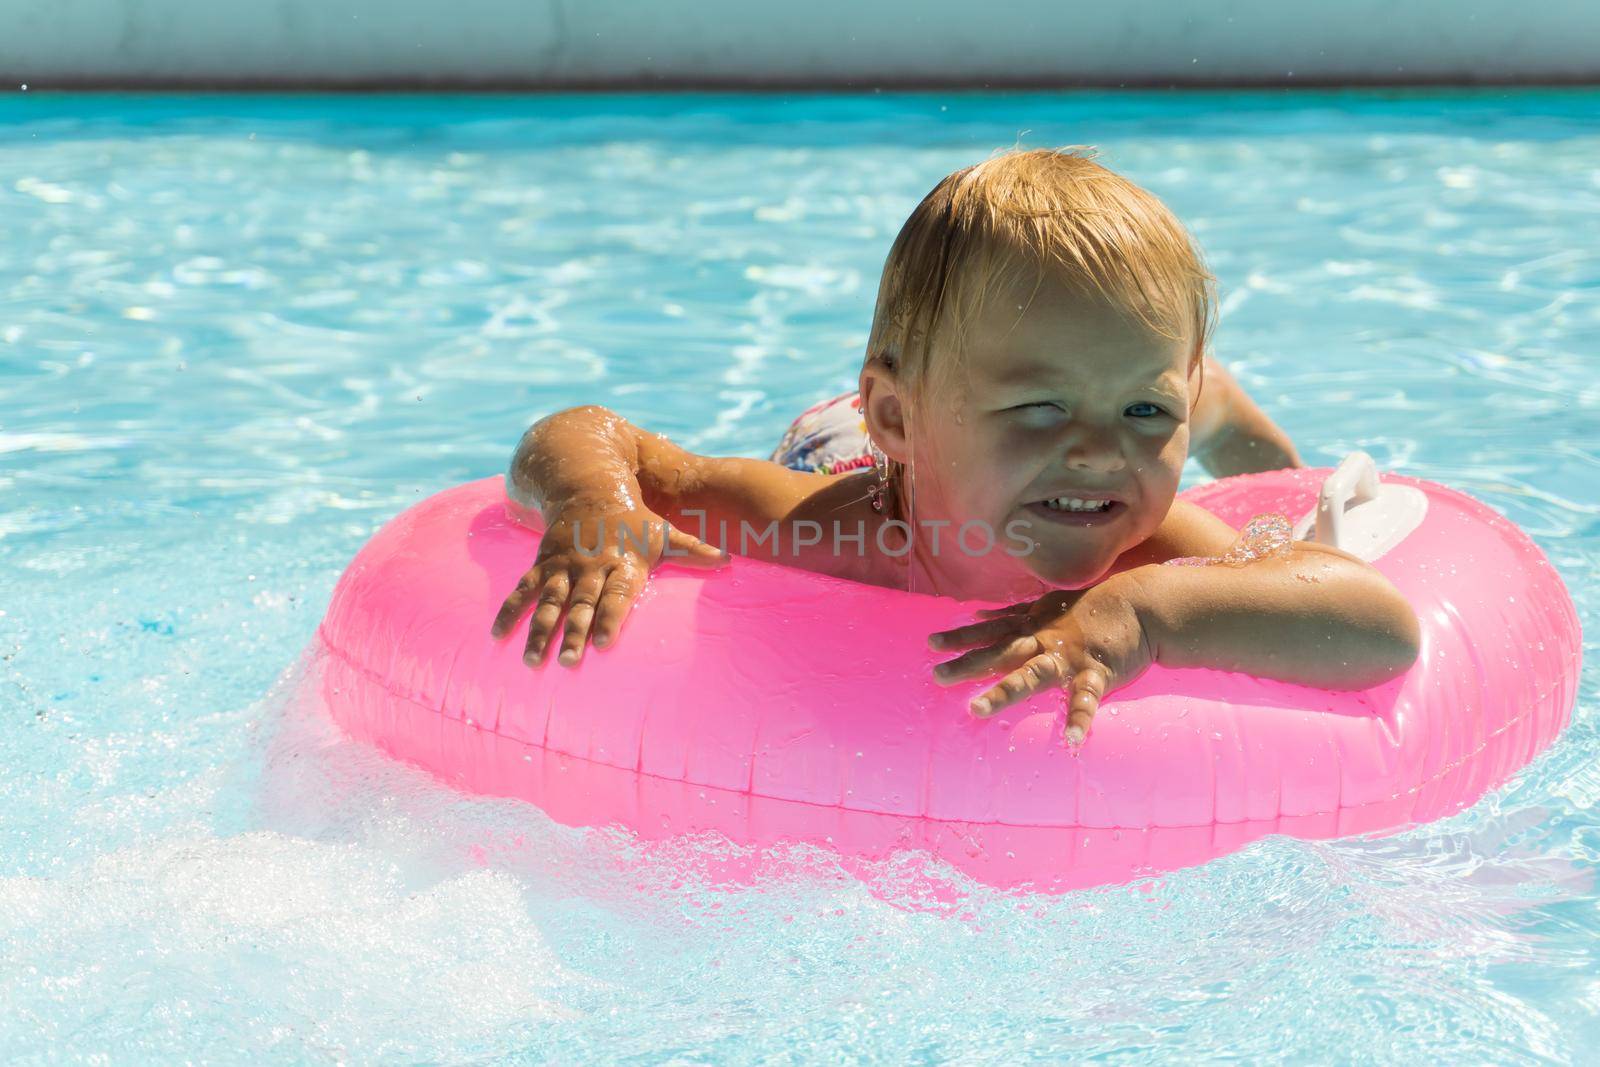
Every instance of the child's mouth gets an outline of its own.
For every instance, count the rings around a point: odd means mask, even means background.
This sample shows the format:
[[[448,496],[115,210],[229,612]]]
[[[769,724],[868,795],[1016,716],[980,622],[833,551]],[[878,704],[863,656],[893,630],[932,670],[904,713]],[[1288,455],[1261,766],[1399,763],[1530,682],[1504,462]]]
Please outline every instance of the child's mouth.
[[[1108,521],[1127,506],[1119,501],[1107,498],[1088,496],[1064,496],[1028,503],[1026,507],[1028,511],[1052,523],[1071,525],[1096,525]]]

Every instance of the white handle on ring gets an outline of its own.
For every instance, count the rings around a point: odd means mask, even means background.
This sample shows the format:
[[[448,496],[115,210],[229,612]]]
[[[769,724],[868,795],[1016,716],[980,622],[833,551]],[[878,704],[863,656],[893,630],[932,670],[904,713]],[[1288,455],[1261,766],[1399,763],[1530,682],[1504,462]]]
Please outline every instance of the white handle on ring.
[[[1351,548],[1350,539],[1343,535],[1345,513],[1348,508],[1376,499],[1381,491],[1376,464],[1368,453],[1357,451],[1349,454],[1324,482],[1319,493],[1314,533],[1311,539],[1318,543],[1347,550]]]
[[[1429,507],[1426,494],[1412,486],[1380,483],[1375,462],[1367,453],[1357,451],[1349,454],[1323,482],[1315,509],[1303,517],[1294,529],[1295,538],[1335,547],[1371,563],[1399,544],[1420,525]]]

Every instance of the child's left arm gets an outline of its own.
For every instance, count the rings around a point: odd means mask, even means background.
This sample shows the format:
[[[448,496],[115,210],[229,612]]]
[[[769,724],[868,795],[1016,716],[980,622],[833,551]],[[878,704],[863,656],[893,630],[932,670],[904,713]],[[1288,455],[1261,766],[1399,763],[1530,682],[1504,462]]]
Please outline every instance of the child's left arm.
[[[930,636],[934,649],[972,649],[934,670],[943,685],[1003,671],[1010,673],[971,703],[973,714],[986,715],[1044,689],[1069,688],[1068,739],[1082,740],[1105,693],[1132,680],[1151,664],[1236,671],[1327,689],[1363,689],[1403,674],[1417,658],[1420,637],[1415,613],[1398,591],[1373,567],[1339,550],[1316,544],[1296,543],[1287,553],[1240,565],[1174,566],[1151,564],[1123,571],[1086,590],[1053,592],[1036,601],[986,613],[985,621]]]
[[[1191,453],[1211,475],[1217,477],[1303,466],[1297,451],[1289,437],[1251,398],[1221,363],[1206,355],[1203,384],[1191,415]]]

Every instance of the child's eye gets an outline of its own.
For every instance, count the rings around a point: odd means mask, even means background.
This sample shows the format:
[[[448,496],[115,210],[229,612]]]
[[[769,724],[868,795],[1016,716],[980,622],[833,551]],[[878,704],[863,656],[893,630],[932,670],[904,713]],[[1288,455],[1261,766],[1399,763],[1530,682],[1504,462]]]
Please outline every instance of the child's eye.
[[[1062,406],[1053,402],[1040,401],[1042,402],[1032,402],[1014,406],[1008,410],[1015,411],[1042,411],[1046,412],[1051,410],[1064,412],[1066,410]]]
[[[1156,416],[1164,413],[1160,407],[1147,402],[1138,402],[1131,405],[1125,410],[1125,414],[1135,418],[1147,418]]]

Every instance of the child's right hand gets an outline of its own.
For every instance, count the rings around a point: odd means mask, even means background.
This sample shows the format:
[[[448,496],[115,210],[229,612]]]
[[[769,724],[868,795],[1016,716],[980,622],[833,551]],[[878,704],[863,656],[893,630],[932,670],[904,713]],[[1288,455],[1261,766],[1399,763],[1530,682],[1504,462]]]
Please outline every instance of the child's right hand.
[[[664,559],[693,567],[716,568],[727,563],[728,554],[671,524],[651,510],[640,506],[600,511],[563,509],[550,515],[535,562],[501,606],[490,630],[496,640],[512,631],[531,605],[536,605],[530,621],[523,659],[530,666],[540,665],[561,617],[566,619],[558,662],[567,667],[578,663],[591,632],[596,647],[607,647],[614,639],[650,571]]]

